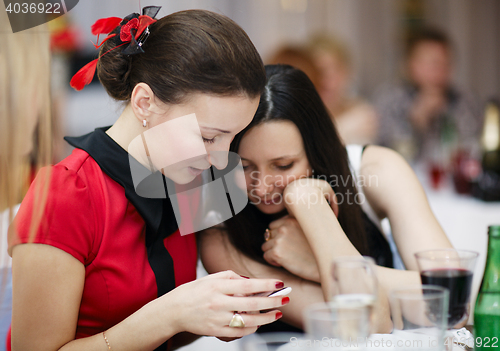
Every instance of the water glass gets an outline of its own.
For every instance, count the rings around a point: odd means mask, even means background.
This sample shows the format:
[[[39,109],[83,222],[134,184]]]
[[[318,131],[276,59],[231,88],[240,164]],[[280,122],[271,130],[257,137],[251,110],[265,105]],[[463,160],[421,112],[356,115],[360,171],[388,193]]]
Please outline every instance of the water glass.
[[[430,285],[418,285],[393,290],[390,295],[391,313],[394,326],[393,332],[393,336],[397,338],[395,346],[397,351],[418,351],[422,350],[433,351],[440,351],[445,350],[445,333],[447,325],[448,300],[449,296],[448,290],[442,287]]]
[[[350,256],[346,257],[339,257],[333,260],[332,265],[332,301],[346,307],[366,307],[369,311],[371,326],[367,333],[364,337],[368,337],[373,327],[373,321],[375,317],[375,313],[374,308],[377,300],[378,290],[378,283],[375,271],[375,262],[371,257],[357,256]]]
[[[314,304],[305,309],[304,316],[305,328],[310,346],[315,350],[329,349],[344,350],[363,350],[365,347],[366,339],[369,334],[370,328],[370,315],[371,309],[366,305],[352,306],[334,302]]]

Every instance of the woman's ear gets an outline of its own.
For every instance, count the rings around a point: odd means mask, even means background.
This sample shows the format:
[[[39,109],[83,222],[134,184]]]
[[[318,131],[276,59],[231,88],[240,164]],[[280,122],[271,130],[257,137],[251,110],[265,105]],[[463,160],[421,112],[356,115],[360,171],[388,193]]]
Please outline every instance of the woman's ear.
[[[143,83],[138,83],[134,88],[131,95],[131,99],[130,103],[133,111],[135,115],[139,120],[142,125],[144,120],[149,121],[152,114],[156,113],[157,108],[155,100],[156,100],[155,96],[151,88],[147,84]]]

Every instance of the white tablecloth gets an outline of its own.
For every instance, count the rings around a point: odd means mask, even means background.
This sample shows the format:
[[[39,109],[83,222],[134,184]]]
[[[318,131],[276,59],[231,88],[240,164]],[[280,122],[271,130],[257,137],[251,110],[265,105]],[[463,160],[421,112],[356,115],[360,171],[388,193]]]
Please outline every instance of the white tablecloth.
[[[386,351],[390,350],[399,351],[415,351],[438,350],[438,339],[432,339],[427,335],[421,335],[401,332],[401,335],[383,334],[375,334],[369,337],[368,341],[363,345],[356,343],[351,344],[351,350],[357,350],[356,346],[363,351],[378,351],[382,350]],[[304,351],[308,350],[313,351],[327,350],[334,351],[343,351],[350,344],[344,343],[344,348],[340,340],[328,339],[321,340],[299,339],[293,339],[291,342],[280,347],[277,351]],[[464,351],[464,349],[455,344],[450,344],[452,351]]]

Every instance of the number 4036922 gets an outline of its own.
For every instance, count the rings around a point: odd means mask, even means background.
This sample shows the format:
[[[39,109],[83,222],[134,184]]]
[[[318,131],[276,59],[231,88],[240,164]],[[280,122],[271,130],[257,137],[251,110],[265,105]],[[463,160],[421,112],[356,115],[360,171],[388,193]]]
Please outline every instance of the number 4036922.
[[[34,14],[35,13],[39,13],[52,14],[50,13],[58,14],[62,13],[61,3],[49,3],[42,2],[38,3],[8,3],[6,8],[6,12],[11,13],[19,14],[20,13],[26,14],[30,13]]]

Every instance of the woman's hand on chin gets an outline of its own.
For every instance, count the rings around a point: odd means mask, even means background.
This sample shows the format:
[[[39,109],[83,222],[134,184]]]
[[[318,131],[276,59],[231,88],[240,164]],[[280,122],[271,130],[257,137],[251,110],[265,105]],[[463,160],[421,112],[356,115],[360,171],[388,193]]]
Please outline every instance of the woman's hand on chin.
[[[338,207],[335,193],[329,183],[322,179],[306,178],[300,178],[289,183],[285,189],[283,194],[285,205],[290,213],[292,214],[302,206],[306,206],[307,208],[328,203],[334,212],[336,217],[338,214]]]
[[[264,253],[263,258],[271,265],[285,268],[289,272],[303,279],[316,282],[320,282],[320,276],[316,261],[310,246],[299,224],[296,219],[288,215],[270,223],[269,227],[268,240],[261,246]]]

